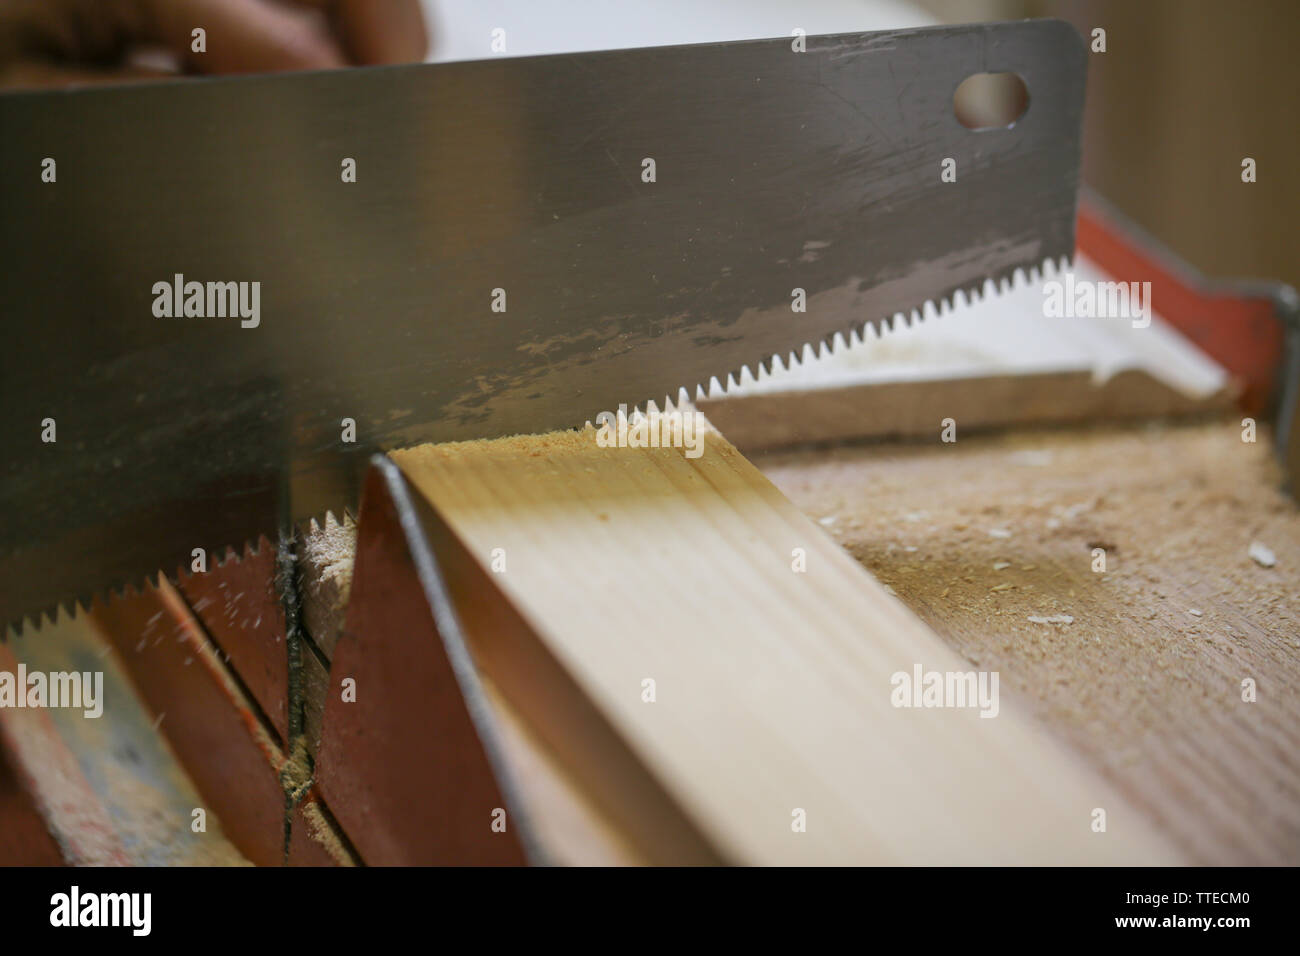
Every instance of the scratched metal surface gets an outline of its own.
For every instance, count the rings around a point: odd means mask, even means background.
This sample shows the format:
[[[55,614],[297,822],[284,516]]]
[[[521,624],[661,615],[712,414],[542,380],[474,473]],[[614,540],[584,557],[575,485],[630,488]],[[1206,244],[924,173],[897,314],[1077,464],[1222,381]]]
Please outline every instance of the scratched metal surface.
[[[1071,27],[1056,20],[812,38],[799,54],[787,39],[0,96],[0,284],[4,345],[0,353],[0,623],[187,563],[192,548],[220,549],[354,501],[367,454],[403,445],[577,426],[604,410],[663,398],[758,362],[1072,252],[1086,51]],[[255,329],[228,318],[155,318],[152,286],[179,273],[191,281],[260,281],[262,318]],[[970,132],[954,118],[952,93],[970,73],[1015,70],[1029,87],[1030,109],[1011,130]],[[57,159],[57,183],[39,181],[42,158]],[[357,183],[341,183],[342,158],[357,160]],[[943,158],[957,160],[957,183],[939,181]],[[41,421],[57,420],[57,444],[41,443]],[[356,444],[341,443],[341,419],[356,420]],[[793,288],[807,290],[807,313],[791,312]],[[656,160],[656,183],[641,181],[643,158]],[[496,288],[507,291],[504,314],[489,308]]]

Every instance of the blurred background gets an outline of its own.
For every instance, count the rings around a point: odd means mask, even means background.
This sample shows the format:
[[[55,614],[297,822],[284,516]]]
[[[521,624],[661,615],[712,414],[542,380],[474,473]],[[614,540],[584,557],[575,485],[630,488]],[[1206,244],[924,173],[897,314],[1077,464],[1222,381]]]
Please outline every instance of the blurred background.
[[[1090,55],[1084,158],[1084,180],[1190,264],[1210,276],[1280,279],[1300,288],[1300,129],[1294,59],[1300,49],[1300,3],[1295,0],[791,0],[658,0],[650,4],[610,3],[603,0],[425,0],[435,35],[430,58],[439,61],[492,57],[493,29],[503,29],[507,56],[781,36],[798,27],[812,34],[1044,16],[1064,17],[1089,38],[1094,27],[1106,30],[1106,52]],[[1257,183],[1241,183],[1241,162],[1246,156],[1257,160]]]

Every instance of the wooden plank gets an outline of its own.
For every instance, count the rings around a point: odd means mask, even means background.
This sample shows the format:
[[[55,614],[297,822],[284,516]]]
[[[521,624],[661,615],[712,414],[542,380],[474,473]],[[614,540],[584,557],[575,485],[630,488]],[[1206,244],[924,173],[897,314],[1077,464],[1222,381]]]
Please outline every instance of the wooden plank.
[[[498,576],[482,565],[436,511],[414,495],[423,507],[421,517],[425,540],[437,558],[479,674],[487,707],[502,703],[492,714],[511,774],[519,774],[518,795],[530,815],[541,820],[531,829],[539,843],[564,830],[565,845],[543,844],[547,859],[561,861],[607,853],[606,824],[642,861],[693,866],[720,862],[717,854],[646,767],[631,754],[619,734],[552,655],[543,640],[500,586]],[[562,789],[552,785],[555,777],[576,782],[585,799],[567,804]],[[583,833],[561,822],[575,818],[574,808],[594,807]],[[527,725],[523,733],[511,734],[514,724]],[[369,525],[363,540],[373,532]]]
[[[878,445],[763,455],[754,461],[806,513],[825,522],[840,543],[968,661],[1003,673],[1003,686],[1155,820],[1191,859],[1207,865],[1300,863],[1300,513],[1281,491],[1267,432],[1243,443],[1240,417],[1235,417],[1179,426],[1112,427],[967,438],[952,444]],[[1276,565],[1265,568],[1248,555],[1256,539],[1274,553]],[[1257,701],[1242,700],[1242,680],[1257,683]],[[1095,547],[1106,549],[1106,571],[1095,571]]]
[[[638,851],[626,834],[605,814],[588,793],[563,768],[562,763],[488,680],[484,680],[485,699],[492,708],[503,752],[517,781],[537,837],[551,864],[573,866],[609,866],[644,865],[653,859]]]
[[[1143,816],[1003,699],[996,719],[982,719],[973,707],[905,708],[891,704],[894,674],[923,670],[959,673],[972,669],[783,496],[717,432],[705,427],[704,454],[693,460],[675,448],[601,448],[592,431],[432,446],[393,453],[396,461],[541,638],[557,669],[617,731],[631,755],[653,775],[724,859],[746,863],[1160,863],[1179,859]],[[547,668],[540,667],[533,699],[510,701],[530,723],[544,719],[548,688],[557,698],[571,690],[547,686]],[[1107,832],[1091,831],[1094,807],[1107,810]],[[477,662],[505,694],[510,692],[486,657]],[[645,679],[655,680],[656,702],[644,701]],[[796,548],[805,556],[806,572],[794,570]],[[806,830],[796,831],[798,810],[806,814]]]
[[[869,439],[937,437],[949,418],[961,434],[1026,425],[1063,424],[1221,412],[1234,406],[1235,393],[1229,388],[1198,396],[1186,395],[1141,370],[1125,370],[1100,383],[1088,370],[964,377],[843,385],[787,391],[744,392],[699,402],[699,407],[729,439],[746,452],[777,447]]]
[[[247,865],[247,860],[226,840],[218,815],[207,809],[203,831],[195,832],[193,810],[207,807],[161,732],[154,716],[137,696],[124,664],[84,612],[73,617],[62,613],[56,621],[9,640],[13,655],[32,672],[81,674],[97,687],[96,716],[87,716],[84,709],[58,707],[39,712],[59,738],[54,746],[74,760],[82,786],[69,792],[88,812],[100,813],[122,850],[123,862],[144,866],[183,865]],[[44,775],[61,761],[52,757],[44,759],[37,775]],[[39,740],[28,727],[24,747],[31,747]]]
[[[119,654],[139,693],[190,776],[235,846],[257,865],[280,865],[290,860],[338,863],[352,862],[349,854],[338,852],[339,839],[326,815],[300,809],[299,802],[315,799],[310,790],[311,767],[304,740],[286,752],[279,745],[273,728],[176,589],[165,578],[158,586],[114,596],[107,602],[96,602],[91,612],[94,624]],[[249,645],[250,661],[275,647]],[[260,591],[270,584],[250,576],[246,583]],[[228,609],[233,605],[221,601],[216,606]],[[250,634],[265,633],[252,626]],[[229,561],[216,574],[233,566]]]
[[[289,760],[251,698],[243,690],[174,587],[163,578],[159,586],[117,595],[92,607],[92,620],[118,652],[138,691],[214,815],[218,817],[229,840],[250,860],[259,866],[283,864],[285,849],[285,794],[280,780]]]
[[[289,694],[288,657],[283,609],[274,585],[276,546],[263,536],[237,553],[233,548],[223,556],[211,555],[212,565],[203,573],[181,572],[176,586],[203,628],[271,724],[282,749],[289,739]]]
[[[4,751],[4,760],[49,834],[54,838],[64,861],[75,866],[127,866],[130,860],[114,827],[109,813],[84,775],[75,756],[60,736],[46,708],[0,707],[0,751]],[[0,672],[17,675],[20,662],[5,643],[0,642]],[[60,611],[58,623],[44,622],[43,630],[67,621],[66,613]],[[25,853],[38,844],[24,837]],[[32,823],[32,814],[24,811],[21,822]],[[6,820],[6,826],[19,822]]]
[[[62,866],[65,862],[59,844],[49,832],[37,802],[24,783],[16,759],[9,754],[0,732],[0,833],[4,834],[0,842],[0,867],[25,866]]]

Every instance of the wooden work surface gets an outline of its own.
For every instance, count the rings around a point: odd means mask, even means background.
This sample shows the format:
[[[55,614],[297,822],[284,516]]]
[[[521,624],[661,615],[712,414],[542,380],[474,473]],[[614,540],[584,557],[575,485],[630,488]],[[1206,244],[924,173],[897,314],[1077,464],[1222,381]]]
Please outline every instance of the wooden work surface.
[[[877,444],[751,456],[759,468],[962,656],[981,667],[1000,671],[1005,694],[1014,695],[1112,781],[1196,862],[1213,863],[1300,863],[1300,511],[1281,492],[1266,433],[1244,444],[1238,419],[1174,426],[1038,431],[992,437],[961,437],[953,444]],[[1275,552],[1276,565],[1266,569],[1247,553],[1256,540]],[[1256,680],[1258,701],[1242,702],[1244,678]],[[1106,549],[1107,571],[1093,572],[1095,547]],[[1071,618],[1071,623],[1033,623],[1031,618]]]

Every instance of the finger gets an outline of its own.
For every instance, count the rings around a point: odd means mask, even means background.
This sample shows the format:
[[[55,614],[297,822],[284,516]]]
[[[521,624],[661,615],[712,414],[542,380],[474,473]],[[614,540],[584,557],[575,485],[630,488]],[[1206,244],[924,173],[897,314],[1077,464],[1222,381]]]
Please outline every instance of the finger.
[[[0,0],[0,60],[46,57],[107,65],[118,57],[139,32],[140,11],[138,0]]]
[[[334,4],[335,28],[351,62],[358,64],[384,64],[422,61],[427,54],[429,43],[428,32],[419,0],[339,0]]]
[[[193,69],[206,73],[242,73],[305,69],[328,69],[347,65],[343,50],[322,26],[320,17],[311,11],[297,10],[256,0],[141,0],[148,18],[148,34],[171,49]],[[193,30],[204,30],[204,50],[196,52]]]

